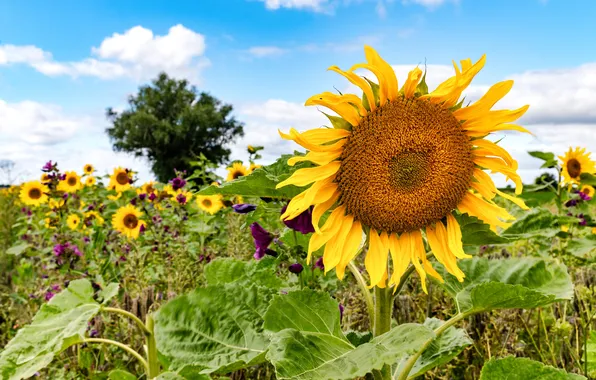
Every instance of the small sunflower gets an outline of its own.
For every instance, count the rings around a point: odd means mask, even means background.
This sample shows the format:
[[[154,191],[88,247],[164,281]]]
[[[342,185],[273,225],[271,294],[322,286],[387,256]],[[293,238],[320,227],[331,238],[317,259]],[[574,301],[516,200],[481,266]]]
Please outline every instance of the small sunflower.
[[[262,167],[262,165],[254,164],[256,163],[251,163],[249,169],[249,173],[252,173],[254,170]]]
[[[83,171],[85,175],[91,175],[95,170],[95,169],[92,164],[87,164],[83,167]]]
[[[56,215],[51,212],[46,213],[47,216],[44,221],[45,221],[45,228],[48,229],[56,229],[60,221],[54,216]]]
[[[574,183],[579,184],[581,173],[592,173],[596,172],[596,167],[594,162],[590,158],[590,153],[585,151],[587,149],[577,147],[573,150],[571,146],[564,156],[557,157],[562,161],[562,175],[566,183],[572,184]]]
[[[67,219],[67,223],[68,227],[72,230],[76,230],[78,227],[81,221],[80,217],[79,216],[75,214],[70,214]]]
[[[112,223],[113,227],[127,237],[136,239],[139,235],[142,228],[146,225],[144,221],[140,220],[140,217],[143,216],[143,213],[131,204],[126,205],[126,206],[119,208],[112,218]]]
[[[45,184],[51,182],[51,179],[48,173],[42,173],[41,178],[40,177],[41,182]]]
[[[143,186],[139,189],[137,189],[137,193],[139,194],[144,193],[148,195],[152,194],[152,193],[157,195],[158,192],[156,188],[154,187],[156,183],[152,181],[149,181],[142,185]]]
[[[249,169],[244,166],[241,162],[234,162],[231,167],[227,168],[228,174],[226,180],[227,181],[231,181],[236,179],[242,176],[245,176],[249,174]]]
[[[90,187],[95,185],[96,183],[96,178],[93,176],[88,176],[85,180],[85,185]]]
[[[80,179],[80,177],[75,171],[65,172],[65,179],[60,181],[57,188],[59,191],[63,191],[69,193],[73,193],[82,188],[82,185]]]
[[[98,225],[100,226],[104,224],[104,220],[101,216],[97,211],[89,211],[84,214],[85,222],[93,223],[94,222]]]
[[[53,210],[54,209],[58,209],[65,205],[66,202],[67,201],[61,198],[59,199],[50,199],[49,202],[49,208]]]
[[[49,190],[47,186],[38,181],[31,181],[24,184],[23,185],[19,195],[20,199],[24,204],[32,206],[38,206],[47,202],[48,202],[48,198],[47,194]]]
[[[497,194],[527,209],[523,201],[498,190],[486,170],[503,174],[516,183],[516,195],[522,192],[522,181],[517,172],[518,164],[504,148],[485,138],[493,132],[506,130],[528,131],[520,126],[511,123],[523,115],[529,106],[513,110],[491,111],[492,106],[510,91],[514,81],[508,80],[493,85],[484,96],[465,108],[460,96],[485,64],[485,56],[475,63],[468,59],[461,61],[461,68],[455,64],[455,74],[429,94],[421,68],[412,69],[401,89],[391,66],[379,56],[375,50],[367,46],[365,52],[367,63],[354,65],[348,72],[332,65],[329,69],[343,76],[363,91],[363,96],[325,92],[307,99],[306,105],[319,105],[329,108],[340,116],[328,116],[335,128],[319,128],[300,133],[292,128],[288,134],[280,132],[282,138],[294,141],[310,152],[287,160],[290,167],[301,161],[311,161],[316,167],[299,169],[276,187],[313,185],[293,198],[281,218],[290,221],[313,206],[313,225],[316,231],[310,239],[307,261],[311,260],[312,254],[324,246],[323,261],[326,272],[334,268],[339,278],[343,278],[347,264],[358,255],[365,232],[369,243],[364,263],[372,286],[398,285],[401,277],[411,262],[420,276],[424,292],[427,274],[443,281],[426,257],[423,232],[437,261],[461,282],[465,275],[457,266],[457,258],[470,258],[463,250],[461,229],[455,215],[467,213],[489,224],[493,230],[511,225],[505,221],[514,219],[506,210],[492,201]],[[378,84],[364,79],[352,71],[360,68],[370,70],[377,78]],[[322,215],[332,208],[331,213],[322,227],[318,226]],[[392,260],[392,273],[389,277],[388,257]]]
[[[131,187],[130,183],[131,177],[131,173],[127,170],[120,167],[115,168],[110,180],[109,186],[118,192],[122,192],[127,190]]]
[[[119,199],[122,195],[122,193],[121,192],[117,192],[116,195],[107,195],[107,197],[109,200],[113,200],[114,201]]]
[[[585,195],[591,198],[594,198],[595,191],[594,187],[593,187],[589,185],[585,185],[581,187],[580,192],[581,192]]]
[[[224,207],[222,195],[217,194],[215,195],[204,196],[198,195],[196,197],[196,202],[199,207],[203,210],[207,212],[212,215],[218,212],[222,208]]]

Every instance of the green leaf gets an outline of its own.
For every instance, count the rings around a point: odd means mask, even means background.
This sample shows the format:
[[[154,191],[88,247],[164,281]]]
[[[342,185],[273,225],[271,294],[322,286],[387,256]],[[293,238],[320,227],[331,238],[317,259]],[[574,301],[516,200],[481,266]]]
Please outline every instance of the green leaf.
[[[596,186],[596,175],[595,175],[588,173],[582,173],[580,176],[580,182],[585,185],[587,185]]]
[[[588,367],[587,365],[589,376],[596,377],[596,331],[591,331],[590,336],[587,342],[587,349],[584,353],[583,362],[587,361]]]
[[[275,163],[254,170],[250,175],[241,177],[233,181],[226,182],[219,186],[210,186],[205,188],[198,192],[198,195],[212,195],[217,194],[228,195],[238,195],[250,197],[259,197],[289,199],[305,190],[304,188],[291,185],[276,189],[277,184],[291,176],[296,170],[312,166],[309,162],[300,162],[293,166],[288,166],[286,161],[294,155],[282,155]]]
[[[209,380],[211,379],[208,375],[196,374],[193,373],[191,377],[186,377],[174,372],[165,372],[157,376],[156,380],[183,380],[187,379],[198,380]]]
[[[411,324],[401,325],[380,336],[356,346],[341,332],[339,306],[327,293],[305,289],[274,297],[265,315],[265,328],[273,333],[266,358],[275,366],[278,379],[311,379],[315,380],[326,379],[350,379],[367,374],[374,369],[379,369],[385,364],[392,364],[400,357],[411,354],[435,334],[431,330],[421,325]]]
[[[289,292],[287,295],[279,295],[274,297],[265,315],[264,329],[274,332],[278,332],[287,328],[291,328],[305,332],[311,332],[329,335],[347,341],[341,330],[341,326],[339,306],[338,302],[331,298],[328,294],[307,289]]]
[[[106,305],[111,299],[118,295],[119,289],[119,284],[117,283],[110,283],[110,284],[100,291],[99,292],[98,294],[99,298],[104,301],[102,301],[102,305]]]
[[[127,371],[120,369],[116,369],[111,371],[108,375],[108,379],[113,380],[136,380],[137,378],[136,376]]]
[[[557,160],[554,154],[550,152],[530,151],[531,152],[527,152],[532,156],[541,160],[545,161],[541,167],[542,168],[552,168],[556,166],[558,161]]]
[[[247,285],[253,284],[278,290],[289,285],[276,275],[277,267],[277,262],[274,257],[267,256],[260,260],[247,262],[230,258],[221,258],[213,261],[206,265],[204,270],[208,285],[214,285],[231,283],[235,283]]]
[[[238,260],[231,258],[219,258],[212,261],[204,267],[204,274],[208,284],[211,285],[225,284],[234,282],[246,276],[247,263],[244,261]]]
[[[564,216],[559,216],[547,209],[540,208],[528,213],[523,217],[514,222],[510,227],[503,231],[502,236],[511,240],[528,239],[538,237],[553,237],[560,231],[562,225],[577,224],[577,219]]]
[[[346,334],[346,338],[349,340],[352,345],[356,346],[356,347],[369,342],[373,337],[372,332],[368,331],[366,332],[352,331],[348,331]]]
[[[575,237],[568,242],[566,250],[575,256],[585,259],[592,259],[596,257],[596,234],[586,235],[588,236],[579,237]]]
[[[447,363],[462,352],[464,348],[474,343],[468,336],[465,330],[460,328],[450,327],[437,338],[430,345],[416,362],[410,373],[409,377],[415,378],[434,368]],[[424,325],[430,329],[435,330],[445,322],[435,318],[430,318],[425,321]]]
[[[352,125],[342,118],[337,116],[330,115],[324,112],[320,111],[321,112],[329,119],[332,124],[333,128],[338,129],[344,129],[350,131],[352,130]]]
[[[205,374],[216,372],[225,373],[257,364],[263,362],[268,340],[263,333],[263,316],[268,305],[270,294],[261,288],[231,284],[226,286],[220,285],[197,289],[193,292],[176,298],[160,308],[155,317],[156,326],[155,331],[157,345],[160,352],[171,360],[170,370],[195,369]]]
[[[22,243],[13,246],[6,250],[7,255],[8,254],[15,255],[19,255],[26,251],[29,246],[29,244],[27,243]]]
[[[446,281],[441,286],[454,298],[460,312],[473,313],[497,309],[520,308],[531,308],[547,305],[560,300],[570,300],[573,296],[573,286],[566,267],[562,264],[541,259],[527,257],[493,260],[478,258],[458,261],[459,266],[466,275],[464,282],[458,282],[456,278],[448,273],[442,265],[437,265],[437,269]]]
[[[429,92],[428,86],[426,82],[426,74],[427,76],[426,68],[424,74],[416,89],[416,93],[417,93],[422,96],[423,95],[427,95]]]
[[[42,306],[30,324],[19,330],[17,334],[8,344],[0,355],[0,374],[2,378],[9,380],[27,378],[46,366],[53,360],[54,356],[69,347],[82,341],[89,321],[100,311],[100,305],[94,298],[94,290],[90,282],[85,279],[71,281],[67,289],[56,295],[47,303]],[[108,300],[106,293],[104,302]]]
[[[480,376],[480,380],[526,380],[530,379],[551,380],[577,380],[586,379],[585,377],[578,375],[566,373],[564,370],[545,365],[539,362],[524,358],[507,357],[502,359],[492,359],[485,363]]]
[[[525,202],[528,207],[533,208],[548,204],[554,201],[557,195],[552,191],[525,191],[527,187],[524,187],[524,192],[517,197],[521,198]]]
[[[486,245],[493,244],[500,244],[509,243],[508,239],[498,235],[489,228],[491,227],[472,215],[465,214],[455,216],[460,226],[462,233],[462,242],[465,247],[466,245],[473,246]]]

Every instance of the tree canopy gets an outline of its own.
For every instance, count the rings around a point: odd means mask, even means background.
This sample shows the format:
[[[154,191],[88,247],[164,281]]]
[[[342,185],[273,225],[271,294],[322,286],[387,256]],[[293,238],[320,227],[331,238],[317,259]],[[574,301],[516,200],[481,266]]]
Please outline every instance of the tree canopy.
[[[141,86],[137,94],[129,97],[127,110],[119,113],[108,107],[106,113],[107,117],[113,125],[106,129],[115,151],[132,153],[138,157],[145,157],[151,162],[153,172],[159,181],[166,182],[174,176],[176,170],[186,170],[189,174],[193,171],[191,163],[202,153],[210,161],[219,165],[229,161],[230,149],[225,147],[243,134],[243,124],[231,116],[233,108],[230,104],[222,104],[219,100],[207,93],[198,91],[185,80],[175,80],[162,72],[150,85]]]

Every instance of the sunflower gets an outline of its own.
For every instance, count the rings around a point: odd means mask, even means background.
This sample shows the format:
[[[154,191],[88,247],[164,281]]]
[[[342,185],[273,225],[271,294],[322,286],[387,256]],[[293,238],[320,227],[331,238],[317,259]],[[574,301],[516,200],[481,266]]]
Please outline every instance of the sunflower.
[[[203,210],[207,212],[212,215],[218,212],[222,208],[224,207],[222,195],[220,194],[215,194],[217,195],[203,196],[200,195],[196,196],[196,202],[199,207]]]
[[[88,176],[85,180],[85,185],[88,186],[92,186],[96,184],[96,178],[93,176]]]
[[[143,184],[141,188],[137,189],[137,193],[139,194],[144,193],[148,195],[152,194],[152,193],[157,195],[158,192],[157,189],[156,190],[154,186],[156,182],[150,181]]]
[[[57,188],[59,191],[63,191],[69,193],[73,193],[82,188],[82,185],[80,180],[80,176],[78,176],[76,172],[73,171],[65,173],[65,179],[60,181]]]
[[[56,229],[56,228],[59,223],[59,221],[52,212],[49,212],[45,214],[47,216],[44,221],[45,221],[45,228],[48,229]]]
[[[566,183],[572,184],[575,183],[579,185],[581,173],[592,173],[596,172],[596,167],[594,162],[590,158],[590,153],[585,151],[587,149],[577,147],[572,150],[571,146],[564,156],[559,156],[559,158],[562,162],[562,175]]]
[[[38,181],[31,181],[23,184],[19,195],[20,199],[24,204],[32,206],[38,206],[47,202],[48,198],[47,194],[49,190],[47,186]]]
[[[461,282],[465,274],[458,268],[456,258],[470,258],[462,249],[462,233],[456,217],[459,213],[467,213],[489,224],[493,230],[510,226],[506,221],[515,219],[506,211],[492,201],[497,194],[527,209],[522,200],[498,190],[486,170],[501,173],[516,183],[516,195],[522,192],[522,180],[516,172],[518,164],[505,149],[485,138],[492,132],[504,130],[528,131],[520,126],[509,124],[523,115],[529,106],[513,110],[491,111],[492,106],[511,90],[514,81],[509,80],[495,84],[486,94],[472,105],[462,108],[461,94],[484,65],[485,56],[473,64],[470,59],[461,61],[461,69],[455,64],[455,74],[429,93],[421,69],[413,68],[400,90],[394,70],[368,45],[365,50],[367,63],[354,65],[348,72],[333,66],[329,69],[338,73],[363,90],[362,98],[352,94],[338,95],[327,92],[309,98],[305,105],[319,105],[329,108],[340,116],[328,116],[335,128],[319,128],[300,133],[292,128],[288,134],[280,132],[282,138],[294,141],[309,150],[308,154],[289,158],[288,165],[292,166],[301,161],[310,161],[317,166],[296,170],[291,177],[279,183],[277,188],[289,185],[312,186],[293,198],[281,218],[289,221],[313,206],[313,224],[316,230],[310,239],[307,260],[311,260],[312,254],[324,246],[323,261],[326,272],[335,267],[339,279],[344,277],[346,265],[358,254],[365,232],[369,245],[364,264],[373,286],[385,287],[397,284],[411,261],[421,278],[424,291],[427,273],[442,282],[441,277],[427,259],[423,239],[424,234],[436,259]],[[364,79],[352,71],[359,68],[368,69],[378,78],[378,84]],[[323,226],[318,226],[322,214],[333,209]],[[388,263],[389,254],[392,262],[392,273],[389,278]]]
[[[51,182],[51,179],[49,174],[47,173],[42,173],[42,174],[40,179],[43,184]]]
[[[107,198],[110,200],[118,200],[122,195],[122,193],[121,192],[117,192],[116,195],[107,195]]]
[[[121,192],[126,191],[131,187],[130,183],[131,178],[129,170],[118,167],[114,169],[112,176],[111,175],[110,179],[109,187],[117,191],[117,192]]]
[[[595,188],[589,185],[584,185],[580,190],[582,193],[591,198],[593,198],[595,193]]]
[[[67,219],[67,223],[68,227],[72,230],[76,230],[79,225],[81,220],[79,216],[75,214],[70,214]]]
[[[227,168],[228,174],[226,180],[227,181],[231,181],[236,179],[242,176],[245,176],[249,174],[249,169],[244,166],[241,162],[234,162],[231,167]]]
[[[114,228],[126,236],[135,239],[139,236],[141,228],[145,228],[146,223],[139,218],[144,214],[133,205],[129,204],[122,207],[117,210],[112,219],[112,224]]]
[[[85,222],[88,222],[93,223],[94,221],[100,226],[104,224],[104,220],[98,212],[94,211],[89,211],[84,214],[85,220]]]
[[[256,163],[251,163],[249,169],[249,174],[253,172],[254,170],[262,167],[262,165],[254,164]]]
[[[91,175],[95,170],[95,169],[92,164],[87,164],[83,167],[83,171],[85,175]]]
[[[49,202],[49,208],[52,209],[58,209],[65,205],[66,202],[67,201],[61,198],[59,199],[50,199]]]

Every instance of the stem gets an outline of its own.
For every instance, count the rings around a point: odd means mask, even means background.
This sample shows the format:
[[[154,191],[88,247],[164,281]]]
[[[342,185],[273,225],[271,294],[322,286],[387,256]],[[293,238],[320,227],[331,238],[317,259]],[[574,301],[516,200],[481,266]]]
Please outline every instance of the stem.
[[[528,326],[526,322],[521,315],[522,314],[518,314],[518,316],[524,326],[525,329],[534,347],[541,359],[543,363],[546,363],[546,360],[543,355],[542,351],[541,351],[533,337],[533,335],[530,331]]]
[[[358,284],[365,299],[369,317],[369,322],[372,328],[374,324],[374,305],[372,296],[362,275],[358,269],[355,265],[353,261],[348,262],[348,267],[356,279]]]
[[[391,327],[391,321],[393,301],[393,297],[391,296],[390,289],[386,288],[380,288],[375,285],[374,292],[375,296],[374,313],[374,322],[373,335],[376,337],[381,335],[389,331]]]
[[[103,307],[102,310],[107,312],[111,312],[125,316],[133,320],[145,334],[151,334],[151,332],[140,319],[133,314],[129,312],[122,309],[109,307]]]
[[[148,314],[146,318],[146,329],[150,332],[146,337],[147,350],[148,368],[148,379],[152,379],[158,376],[160,371],[160,367],[158,359],[158,352],[155,339],[154,328],[154,321],[152,315]]]
[[[146,360],[137,352],[130,347],[122,343],[113,340],[100,338],[85,338],[81,343],[100,343],[111,344],[123,349],[133,356],[143,364],[147,371],[149,371],[149,366]]]
[[[459,313],[447,321],[442,325],[433,331],[435,336],[426,341],[418,352],[409,358],[405,364],[404,367],[397,380],[407,380],[410,372],[418,359],[422,354],[432,343],[438,337],[449,328],[461,320],[467,317],[472,314],[464,313]]]

